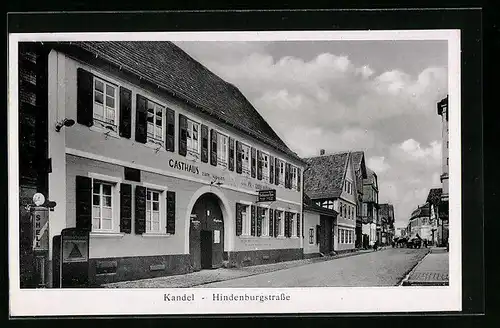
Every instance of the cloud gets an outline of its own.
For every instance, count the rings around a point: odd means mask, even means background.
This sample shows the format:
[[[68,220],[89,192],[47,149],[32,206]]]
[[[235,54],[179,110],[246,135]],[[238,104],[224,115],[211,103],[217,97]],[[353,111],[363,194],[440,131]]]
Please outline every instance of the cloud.
[[[430,162],[435,163],[441,160],[441,141],[432,141],[428,147],[422,147],[420,143],[415,140],[410,138],[401,143],[398,147],[403,153],[403,158],[410,160],[419,161],[425,160]]]
[[[367,162],[368,167],[378,173],[383,172],[389,169],[390,165],[385,161],[385,157],[383,156],[373,156],[368,159]]]

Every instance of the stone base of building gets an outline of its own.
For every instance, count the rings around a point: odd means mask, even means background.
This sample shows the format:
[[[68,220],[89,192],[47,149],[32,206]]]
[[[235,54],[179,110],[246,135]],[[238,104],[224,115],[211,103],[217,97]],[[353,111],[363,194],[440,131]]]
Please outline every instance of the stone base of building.
[[[303,251],[300,247],[299,249],[282,249],[260,250],[246,251],[228,252],[224,254],[224,258],[228,262],[227,267],[241,267],[257,265],[274,263],[286,261],[297,260],[302,259],[304,255]]]
[[[110,258],[89,259],[89,284],[92,286],[98,286],[105,283],[134,280],[187,273],[192,272],[189,254],[178,254],[176,255],[150,256],[124,257]]]
[[[349,249],[335,250],[336,255],[350,253],[355,252],[359,250],[359,248],[351,248]]]
[[[308,259],[313,258],[321,257],[321,254],[319,253],[310,253],[308,254],[304,254],[303,257],[304,259]]]

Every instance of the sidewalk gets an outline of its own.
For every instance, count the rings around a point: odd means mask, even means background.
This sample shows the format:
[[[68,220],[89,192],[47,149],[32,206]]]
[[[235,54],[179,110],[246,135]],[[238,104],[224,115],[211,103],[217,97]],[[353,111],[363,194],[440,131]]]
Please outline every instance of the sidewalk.
[[[431,248],[430,252],[416,266],[402,283],[403,286],[449,286],[449,253],[444,248]]]
[[[373,250],[369,250],[360,250],[353,252],[340,254],[332,256],[319,257],[299,260],[282,262],[238,268],[222,268],[210,270],[203,270],[196,272],[186,274],[161,277],[131,281],[127,281],[105,284],[100,286],[106,288],[188,288],[205,284],[255,275],[301,266],[314,263],[326,261],[373,252]],[[382,247],[379,251],[391,248],[389,247]]]

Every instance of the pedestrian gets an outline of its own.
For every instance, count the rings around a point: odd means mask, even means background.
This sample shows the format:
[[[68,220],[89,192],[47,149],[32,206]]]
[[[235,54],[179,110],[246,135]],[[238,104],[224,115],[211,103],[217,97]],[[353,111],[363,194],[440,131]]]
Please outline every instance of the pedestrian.
[[[373,247],[374,251],[377,251],[378,247],[378,241],[375,241]]]

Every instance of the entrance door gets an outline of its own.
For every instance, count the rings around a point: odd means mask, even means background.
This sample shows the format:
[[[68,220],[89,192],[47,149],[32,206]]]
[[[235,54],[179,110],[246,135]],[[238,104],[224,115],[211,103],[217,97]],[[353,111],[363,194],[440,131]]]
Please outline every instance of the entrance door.
[[[326,254],[330,253],[333,249],[332,238],[332,228],[333,230],[332,220],[329,218],[321,216],[320,219],[320,252]]]
[[[219,198],[213,194],[204,194],[198,199],[193,208],[191,213],[190,234],[190,250],[191,264],[194,270],[217,268],[222,266],[224,246],[223,241],[224,231],[222,211],[219,205]]]

